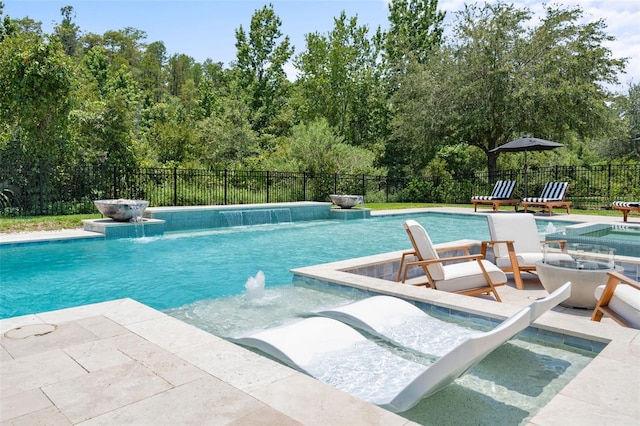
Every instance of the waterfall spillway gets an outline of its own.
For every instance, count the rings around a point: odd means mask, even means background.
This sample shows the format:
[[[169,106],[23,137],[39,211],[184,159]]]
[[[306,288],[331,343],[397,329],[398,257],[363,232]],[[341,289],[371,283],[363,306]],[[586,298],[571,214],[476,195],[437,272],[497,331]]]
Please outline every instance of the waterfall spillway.
[[[287,208],[280,208],[278,209],[254,209],[227,211],[220,212],[226,221],[227,226],[244,226],[287,223],[292,222],[291,210]]]

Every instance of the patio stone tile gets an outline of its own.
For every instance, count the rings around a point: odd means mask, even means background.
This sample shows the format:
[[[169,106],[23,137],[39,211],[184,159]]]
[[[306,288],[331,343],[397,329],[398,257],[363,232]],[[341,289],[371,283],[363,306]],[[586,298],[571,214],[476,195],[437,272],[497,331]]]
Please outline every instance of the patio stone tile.
[[[102,340],[90,342],[65,348],[64,351],[84,368],[88,371],[91,372],[110,367],[131,362],[131,358],[124,354],[112,345]]]
[[[103,315],[124,326],[140,322],[167,317],[167,315],[146,305],[128,298],[107,302],[110,304],[104,308]]]
[[[71,379],[75,379],[88,374],[81,366],[65,353],[61,350],[53,350],[17,359],[0,364],[0,394],[3,398],[48,385]]]
[[[264,407],[262,403],[227,384],[215,378],[207,378],[194,381],[160,393],[144,400],[119,408],[81,423],[82,426],[128,424],[204,425],[225,424]]]
[[[640,386],[638,382],[640,375],[640,362],[626,363],[604,357],[596,357],[584,370],[561,391],[562,395],[616,412],[625,414],[640,420]]]
[[[56,407],[51,406],[40,410],[32,412],[23,416],[0,422],[0,426],[32,426],[36,425],[57,426],[71,426],[72,424]]]
[[[281,426],[292,426],[301,425],[303,424],[268,406],[267,406],[251,412],[244,416],[227,424],[227,426],[246,426],[244,425],[259,426],[261,425],[268,426],[276,425]]]
[[[319,424],[319,418],[322,424],[361,425],[383,425],[388,426],[409,424],[407,420],[381,408],[343,392],[338,392],[330,386],[303,374],[295,375],[273,383],[252,393],[252,395],[274,408],[304,424]]]
[[[0,362],[2,362],[9,361],[15,359],[3,348],[5,347],[0,346]]]
[[[0,334],[3,334],[8,331],[14,328],[21,326],[32,324],[40,324],[44,322],[35,315],[24,315],[0,320]]]
[[[180,352],[177,355],[210,374],[246,392],[251,392],[275,381],[300,373],[279,363],[229,342],[221,340],[219,342]]]
[[[0,401],[0,422],[18,417],[52,406],[51,401],[44,395],[40,389],[35,389],[33,390],[1,398]]]
[[[70,421],[74,424],[94,417],[141,400],[171,388],[168,383],[134,361],[116,366],[99,370],[74,379],[43,387],[42,390]]]
[[[102,315],[78,320],[77,323],[100,338],[107,338],[128,333],[128,330],[124,327],[110,319]]]
[[[22,338],[8,338],[3,335],[0,337],[0,341],[2,345],[14,358],[18,358],[44,351],[97,340],[97,337],[92,333],[74,322],[58,324],[54,330],[47,334],[30,336]],[[29,327],[37,327],[34,325],[28,325],[21,328],[28,334]]]
[[[105,342],[112,345],[125,354],[135,360],[175,386],[177,386],[204,377],[210,377],[207,373],[185,361],[185,360],[144,339],[139,336],[132,334],[128,334],[109,339]]]
[[[639,425],[639,419],[628,415],[622,412],[612,410],[608,408],[596,406],[588,402],[578,400],[562,395],[557,395],[530,420],[530,425],[556,426],[579,425],[585,426],[590,425],[635,426]]]
[[[166,349],[171,352],[176,352],[209,343],[221,340],[221,339],[209,333],[169,316],[128,325],[127,328],[142,337]]]

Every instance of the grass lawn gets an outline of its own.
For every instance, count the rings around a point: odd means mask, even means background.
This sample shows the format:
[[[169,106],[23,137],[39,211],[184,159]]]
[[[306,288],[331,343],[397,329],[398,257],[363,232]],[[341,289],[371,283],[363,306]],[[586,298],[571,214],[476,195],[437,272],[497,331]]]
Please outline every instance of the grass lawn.
[[[93,219],[100,218],[101,214],[85,214],[83,215],[53,216],[37,216],[5,218],[0,219],[0,233],[8,233],[37,231],[82,228],[82,219]],[[388,210],[414,208],[437,207],[456,207],[471,208],[472,206],[468,204],[445,204],[423,203],[366,203],[365,207],[374,210]],[[605,216],[620,216],[619,212],[611,210],[589,210],[571,209],[572,213]],[[513,211],[513,206],[503,206],[500,210]]]

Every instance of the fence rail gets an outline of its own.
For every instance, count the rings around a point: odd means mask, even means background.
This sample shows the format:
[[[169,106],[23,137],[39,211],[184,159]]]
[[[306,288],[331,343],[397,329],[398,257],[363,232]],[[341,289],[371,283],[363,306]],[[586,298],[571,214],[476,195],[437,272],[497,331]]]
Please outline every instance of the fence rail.
[[[489,194],[496,179],[517,180],[516,197],[539,195],[546,181],[569,181],[570,185],[567,198],[580,208],[608,208],[613,200],[640,200],[640,165],[555,166],[529,169],[526,173],[522,170],[505,170],[490,176],[486,173],[477,173],[466,177],[424,178],[409,177],[394,179],[380,175],[314,174],[302,172],[243,171],[166,168],[145,168],[126,170],[98,165],[85,165],[73,167],[44,164],[20,166],[0,164],[0,216],[60,215],[96,212],[92,200],[111,198],[146,199],[153,206],[217,205],[302,201],[329,201],[328,195],[333,193],[363,195],[366,202],[430,202],[460,204],[469,203],[472,195]]]

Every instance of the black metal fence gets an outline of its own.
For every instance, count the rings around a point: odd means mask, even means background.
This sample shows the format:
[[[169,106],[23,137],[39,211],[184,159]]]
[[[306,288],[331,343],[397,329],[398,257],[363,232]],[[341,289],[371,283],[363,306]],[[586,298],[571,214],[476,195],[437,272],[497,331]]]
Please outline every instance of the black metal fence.
[[[214,205],[304,201],[329,201],[328,195],[333,193],[363,195],[366,202],[429,202],[459,204],[469,203],[472,195],[489,194],[496,179],[517,180],[516,197],[539,195],[546,181],[570,181],[568,198],[577,208],[608,208],[613,200],[640,200],[640,165],[559,166],[529,169],[527,173],[522,170],[505,170],[491,176],[484,172],[461,177],[429,178],[410,177],[394,179],[379,175],[320,174],[266,171],[245,171],[167,168],[144,168],[133,170],[125,170],[97,165],[85,165],[73,167],[42,164],[18,167],[0,163],[0,216],[77,214],[96,212],[92,200],[112,198],[145,199],[153,206]]]

